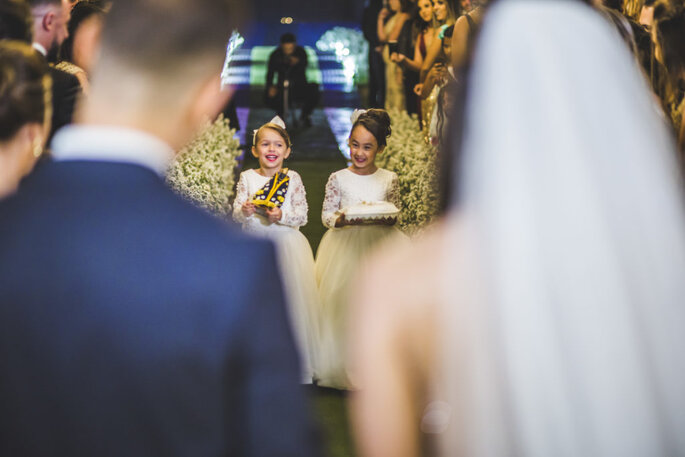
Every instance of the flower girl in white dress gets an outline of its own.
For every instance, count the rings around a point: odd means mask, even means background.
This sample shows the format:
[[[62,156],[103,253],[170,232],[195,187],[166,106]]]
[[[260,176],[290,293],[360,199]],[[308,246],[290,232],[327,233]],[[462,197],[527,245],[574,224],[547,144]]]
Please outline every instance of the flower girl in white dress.
[[[356,388],[345,363],[345,351],[348,331],[346,327],[349,292],[354,286],[354,276],[363,258],[384,239],[404,236],[394,227],[395,219],[378,220],[372,223],[346,219],[344,213],[346,209],[365,203],[389,202],[399,207],[398,177],[395,173],[377,167],[374,161],[377,154],[382,153],[391,132],[389,115],[384,110],[374,109],[368,111],[356,110],[352,120],[353,124],[349,139],[351,166],[333,173],[327,183],[322,215],[322,221],[329,229],[324,236],[318,249],[316,263],[316,276],[322,303],[320,362],[317,371],[319,385],[343,389]]]
[[[319,323],[318,312],[320,304],[314,273],[314,261],[311,248],[305,236],[299,231],[299,227],[306,225],[308,210],[304,185],[298,173],[283,168],[283,162],[291,153],[291,143],[282,120],[277,117],[255,131],[252,152],[259,161],[260,168],[247,170],[241,173],[237,188],[233,217],[235,221],[241,223],[244,231],[271,239],[275,242],[279,264],[296,341],[301,357],[304,383],[311,383],[315,375],[316,349],[319,343]]]

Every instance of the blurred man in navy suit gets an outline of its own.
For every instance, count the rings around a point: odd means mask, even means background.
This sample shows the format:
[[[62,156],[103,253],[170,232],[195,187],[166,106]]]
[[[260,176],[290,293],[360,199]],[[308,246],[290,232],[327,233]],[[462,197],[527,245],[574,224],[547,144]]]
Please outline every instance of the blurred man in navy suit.
[[[92,91],[75,124],[62,129],[53,140],[53,159],[25,180],[18,193],[0,204],[0,456],[39,456],[289,456],[306,457],[316,455],[306,399],[298,383],[299,365],[289,328],[272,245],[249,239],[178,198],[165,186],[163,174],[175,151],[188,140],[206,115],[215,114],[228,100],[220,90],[219,72],[230,32],[238,24],[240,0],[130,0],[114,3],[104,31],[101,60],[93,76]]]

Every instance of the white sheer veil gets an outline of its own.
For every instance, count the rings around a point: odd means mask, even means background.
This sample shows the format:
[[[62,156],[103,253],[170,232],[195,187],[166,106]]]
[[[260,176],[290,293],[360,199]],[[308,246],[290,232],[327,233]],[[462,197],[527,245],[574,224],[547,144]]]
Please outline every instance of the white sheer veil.
[[[554,457],[635,457],[685,456],[685,286],[685,222],[681,182],[672,139],[644,80],[627,48],[604,18],[579,1],[501,0],[486,15],[470,75],[459,185],[460,200],[449,223],[460,242],[452,247],[452,265],[446,268],[449,299],[447,365],[451,368],[447,395],[454,411],[448,431],[443,433],[444,455]],[[454,270],[479,271],[478,288],[471,280],[455,284]]]

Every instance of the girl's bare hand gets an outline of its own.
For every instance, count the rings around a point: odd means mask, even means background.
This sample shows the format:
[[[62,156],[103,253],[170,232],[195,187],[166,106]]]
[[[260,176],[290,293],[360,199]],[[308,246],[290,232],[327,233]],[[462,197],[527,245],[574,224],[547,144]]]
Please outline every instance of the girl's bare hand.
[[[244,216],[249,217],[253,215],[255,213],[256,209],[254,204],[250,202],[244,202],[241,209]]]
[[[267,216],[270,223],[274,223],[279,222],[282,218],[282,211],[279,207],[275,207],[268,210],[267,211]]]

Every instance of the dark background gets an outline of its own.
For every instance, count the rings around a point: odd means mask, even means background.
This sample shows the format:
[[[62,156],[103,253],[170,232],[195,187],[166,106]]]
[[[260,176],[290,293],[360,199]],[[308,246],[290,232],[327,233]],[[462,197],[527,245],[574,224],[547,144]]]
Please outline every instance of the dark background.
[[[251,3],[252,11],[252,19],[249,29],[243,34],[246,39],[246,46],[267,45],[276,45],[280,36],[284,33],[289,32],[296,34],[300,44],[314,46],[316,41],[324,32],[337,25],[355,28],[359,29],[365,0],[244,0]],[[282,17],[293,17],[293,24],[285,25],[280,22]]]

